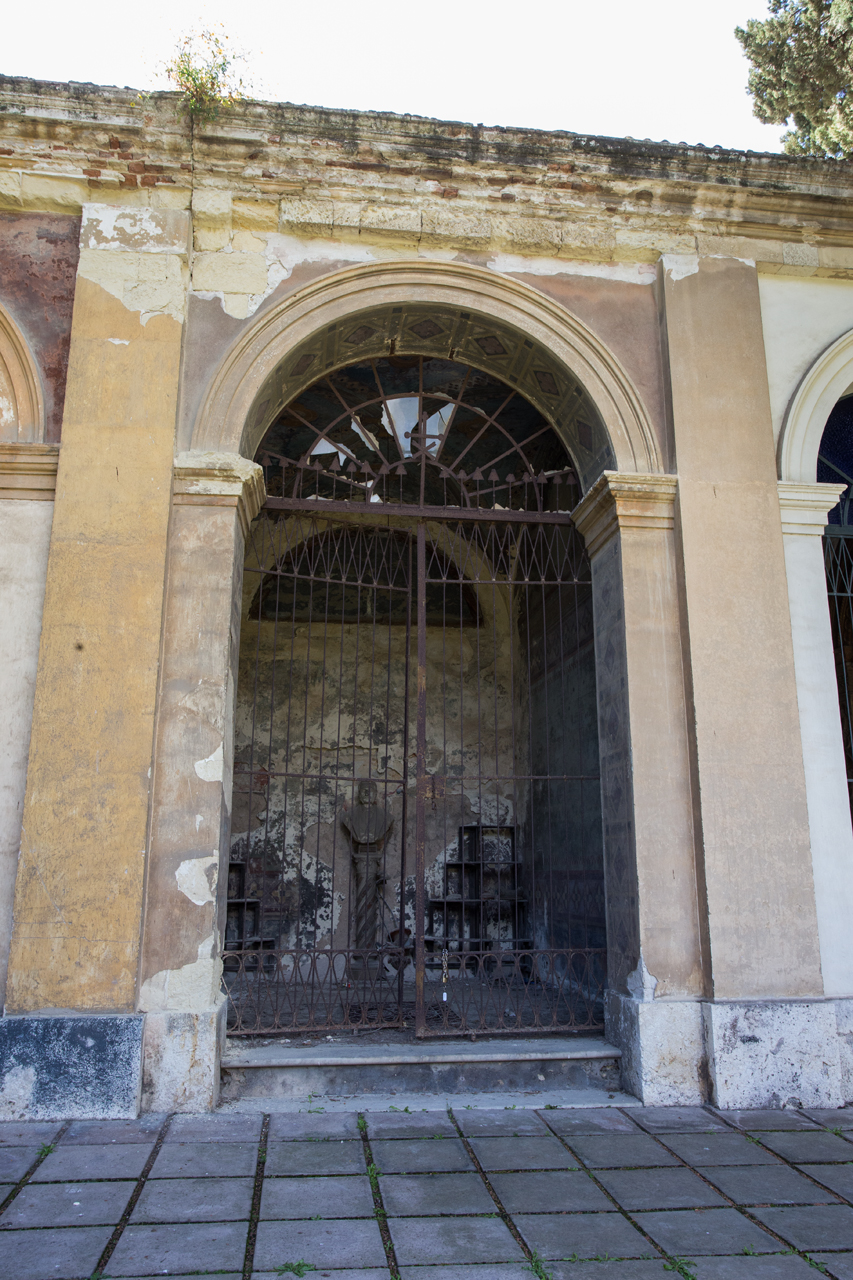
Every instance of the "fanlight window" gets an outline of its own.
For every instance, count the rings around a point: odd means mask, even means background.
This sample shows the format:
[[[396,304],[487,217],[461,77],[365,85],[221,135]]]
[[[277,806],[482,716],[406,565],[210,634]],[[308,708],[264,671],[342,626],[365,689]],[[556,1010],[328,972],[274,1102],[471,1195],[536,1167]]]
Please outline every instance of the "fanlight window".
[[[491,375],[467,365],[422,356],[388,357],[330,372],[289,404],[266,434],[258,457],[266,471],[267,490],[271,497],[299,501],[310,499],[367,504],[389,503],[438,508],[474,507],[568,512],[579,498],[574,468],[557,433],[528,400]]]

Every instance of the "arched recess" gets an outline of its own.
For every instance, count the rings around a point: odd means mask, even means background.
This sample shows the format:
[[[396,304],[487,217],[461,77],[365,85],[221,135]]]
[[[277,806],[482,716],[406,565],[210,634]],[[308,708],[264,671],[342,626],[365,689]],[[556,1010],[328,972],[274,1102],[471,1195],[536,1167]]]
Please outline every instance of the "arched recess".
[[[464,360],[516,386],[560,432],[577,465],[584,491],[604,469],[658,474],[663,468],[655,433],[639,394],[617,359],[586,326],[555,303],[523,285],[478,268],[455,264],[426,262],[373,264],[342,271],[311,285],[264,313],[231,348],[215,376],[194,426],[192,451],[240,453],[252,457],[265,431],[283,406],[329,369],[378,355],[420,353]]]
[[[26,341],[7,310],[0,303],[0,442],[33,443],[42,442],[44,435],[44,404],[39,373]]]
[[[833,507],[843,486],[817,483],[818,454],[827,420],[839,399],[849,392],[853,381],[853,334],[851,330],[829,346],[807,371],[790,402],[777,446],[779,489],[809,820],[822,972],[826,996],[853,996],[853,957],[849,945],[849,921],[853,912],[853,837],[826,582],[822,536],[829,509]]]

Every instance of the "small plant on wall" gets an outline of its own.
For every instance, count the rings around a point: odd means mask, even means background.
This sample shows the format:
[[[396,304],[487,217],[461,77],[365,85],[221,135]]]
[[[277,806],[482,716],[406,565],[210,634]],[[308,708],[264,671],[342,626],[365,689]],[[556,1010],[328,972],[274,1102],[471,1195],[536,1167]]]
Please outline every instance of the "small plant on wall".
[[[239,71],[246,61],[246,55],[234,48],[223,28],[219,27],[192,31],[181,38],[171,59],[164,64],[163,72],[182,94],[181,108],[194,122],[208,123],[216,118],[223,107],[233,105],[245,99],[248,87]]]

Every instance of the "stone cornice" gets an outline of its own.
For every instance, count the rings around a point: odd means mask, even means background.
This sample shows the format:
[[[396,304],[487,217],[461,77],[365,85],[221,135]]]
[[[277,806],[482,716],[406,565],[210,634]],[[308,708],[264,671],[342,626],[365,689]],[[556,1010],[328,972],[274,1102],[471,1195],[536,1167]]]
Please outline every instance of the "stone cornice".
[[[674,509],[678,478],[673,475],[630,474],[606,471],[594,484],[572,513],[574,523],[585,540],[589,555],[593,559],[620,531],[641,529],[672,530],[674,526]]]
[[[134,91],[0,77],[0,208],[74,213],[91,200],[186,210],[198,191],[227,192],[239,205],[237,222],[249,229],[259,221],[287,233],[339,240],[373,238],[402,245],[443,246],[603,262],[654,262],[663,252],[748,257],[764,270],[811,274],[853,273],[853,163],[524,129],[494,128],[383,113],[344,111],[244,101],[196,132],[192,148],[186,123],[176,112],[175,94],[154,94],[142,101]]]
[[[0,500],[16,499],[21,500],[54,500],[60,446],[52,444],[0,442]]]
[[[789,535],[821,536],[826,526],[827,512],[835,506],[846,485],[832,483],[816,483],[812,484],[778,481],[778,487],[783,533]]]
[[[173,485],[173,505],[220,506],[236,508],[244,535],[261,508],[266,497],[262,468],[240,455],[219,453],[185,452],[175,458]]]

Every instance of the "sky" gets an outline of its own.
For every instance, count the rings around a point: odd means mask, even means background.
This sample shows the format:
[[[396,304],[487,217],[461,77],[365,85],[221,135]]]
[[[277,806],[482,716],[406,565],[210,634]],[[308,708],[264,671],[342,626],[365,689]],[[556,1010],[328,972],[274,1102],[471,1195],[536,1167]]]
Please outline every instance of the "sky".
[[[415,114],[484,124],[536,128],[766,151],[779,151],[782,126],[765,126],[753,117],[746,86],[748,67],[732,31],[751,17],[766,17],[766,0],[491,0],[432,0],[429,4],[390,0],[329,0],[292,7],[279,0],[246,0],[240,5],[212,0],[148,0],[119,5],[113,0],[46,0],[36,11],[23,4],[6,5],[0,37],[0,73],[52,80],[87,81],[145,89],[169,87],[159,71],[186,30],[222,23],[231,43],[246,52],[257,97],[294,103]]]

